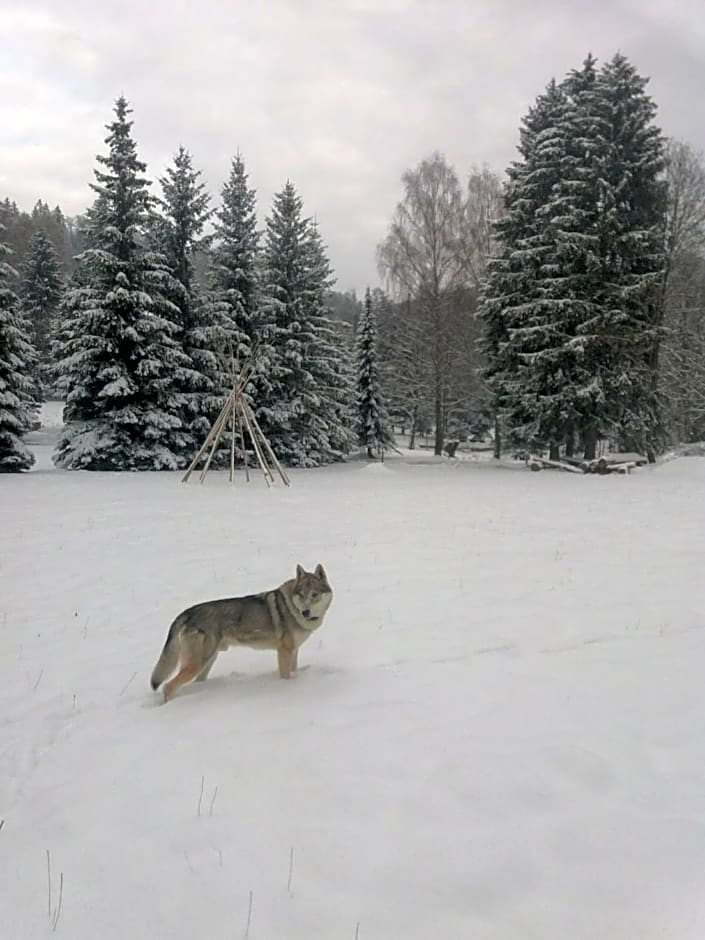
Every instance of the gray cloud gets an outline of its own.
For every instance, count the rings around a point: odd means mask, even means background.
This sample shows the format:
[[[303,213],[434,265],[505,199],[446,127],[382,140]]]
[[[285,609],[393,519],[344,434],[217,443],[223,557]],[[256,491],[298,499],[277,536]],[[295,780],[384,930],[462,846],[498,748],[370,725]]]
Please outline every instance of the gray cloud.
[[[464,176],[473,164],[487,163],[501,173],[514,155],[519,120],[552,75],[561,76],[591,51],[601,59],[622,50],[650,81],[663,130],[705,149],[705,128],[699,117],[705,77],[705,24],[701,0],[595,0],[590,4],[568,0],[435,0],[200,0],[156,0],[148,5],[130,0],[66,0],[62,3],[0,0],[4,53],[0,66],[0,190],[28,209],[40,197],[74,214],[88,206],[95,153],[104,152],[103,137],[114,98],[124,92],[134,108],[135,135],[152,177],[160,176],[179,143],[189,147],[212,193],[217,196],[235,150],[241,150],[258,194],[261,217],[287,177],[297,184],[309,213],[316,214],[342,289],[377,281],[373,255],[401,192],[400,174],[434,149],[442,150]]]

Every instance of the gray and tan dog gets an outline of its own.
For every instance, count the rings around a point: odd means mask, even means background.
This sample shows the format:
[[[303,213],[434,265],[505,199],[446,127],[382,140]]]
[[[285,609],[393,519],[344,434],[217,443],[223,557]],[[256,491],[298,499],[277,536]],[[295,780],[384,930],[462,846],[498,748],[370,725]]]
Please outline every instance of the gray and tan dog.
[[[151,676],[151,686],[155,691],[179,666],[179,670],[164,686],[164,700],[168,701],[180,686],[192,680],[205,681],[218,653],[232,646],[245,646],[257,649],[276,650],[280,676],[286,679],[298,668],[298,649],[322,623],[332,599],[332,591],[323,567],[319,564],[312,574],[297,564],[296,577],[285,582],[279,588],[254,595],[209,601],[190,607],[178,615],[171,625],[163,650]]]

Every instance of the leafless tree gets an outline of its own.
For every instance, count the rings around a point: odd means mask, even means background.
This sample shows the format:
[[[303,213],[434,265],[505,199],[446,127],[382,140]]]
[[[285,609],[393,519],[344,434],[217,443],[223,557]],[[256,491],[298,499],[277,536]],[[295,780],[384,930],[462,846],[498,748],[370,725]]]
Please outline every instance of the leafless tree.
[[[411,298],[407,298],[399,303],[392,303],[382,290],[377,289],[373,293],[373,302],[377,311],[378,341],[378,352],[380,367],[380,381],[390,417],[395,424],[401,425],[402,433],[409,429],[409,448],[414,450],[417,433],[421,425],[426,425],[426,411],[430,386],[425,342]]]
[[[684,142],[670,140],[667,151],[666,177],[668,186],[666,238],[667,265],[664,292],[664,317],[665,335],[659,373],[659,384],[666,406],[672,438],[688,441],[701,437],[705,432],[705,158]]]
[[[667,255],[669,263],[686,253],[691,254],[701,252],[705,243],[705,166],[703,154],[694,150],[691,146],[682,141],[669,140],[666,153],[666,177],[668,188],[667,227]]]
[[[486,273],[488,259],[492,254],[495,243],[494,226],[503,213],[503,198],[502,187],[499,177],[486,166],[479,168],[474,166],[469,175],[461,229],[462,249],[465,268],[468,281],[476,291],[480,288]]]
[[[449,398],[448,381],[456,356],[451,299],[454,290],[462,285],[465,275],[462,242],[463,200],[457,173],[437,151],[414,168],[403,173],[404,197],[397,207],[387,237],[377,250],[380,271],[393,287],[398,297],[412,297],[422,327],[428,360],[432,391],[435,423],[434,449],[437,456],[442,454],[445,425],[445,401]]]
[[[495,226],[504,213],[503,187],[499,177],[487,167],[474,167],[469,174],[463,221],[463,242],[465,265],[469,284],[474,288],[476,302],[487,272],[488,261],[493,255],[497,247]],[[501,454],[501,431],[499,414],[493,404],[493,397],[484,382],[479,377],[480,367],[473,369],[475,380],[475,400],[484,400],[486,409],[493,411],[494,437],[494,456],[498,459]],[[477,357],[477,338],[473,337],[473,362]]]

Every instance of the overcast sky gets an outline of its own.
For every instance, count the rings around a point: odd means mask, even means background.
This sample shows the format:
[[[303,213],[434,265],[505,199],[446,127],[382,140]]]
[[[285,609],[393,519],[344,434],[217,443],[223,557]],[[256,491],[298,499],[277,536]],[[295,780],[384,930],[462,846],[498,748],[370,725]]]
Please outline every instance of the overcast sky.
[[[486,163],[501,173],[514,155],[520,118],[550,78],[578,66],[589,50],[602,61],[619,49],[648,77],[664,131],[705,149],[705,0],[329,0],[120,0],[0,0],[0,191],[28,210],[39,197],[73,215],[88,207],[95,153],[104,152],[105,129],[115,97],[124,92],[133,108],[134,134],[151,178],[161,175],[179,143],[189,148],[212,194],[217,195],[239,147],[258,195],[260,218],[266,214],[273,193],[289,178],[297,185],[308,214],[316,214],[342,290],[377,282],[374,254],[401,193],[400,174],[435,149],[442,151],[464,177],[473,164]]]

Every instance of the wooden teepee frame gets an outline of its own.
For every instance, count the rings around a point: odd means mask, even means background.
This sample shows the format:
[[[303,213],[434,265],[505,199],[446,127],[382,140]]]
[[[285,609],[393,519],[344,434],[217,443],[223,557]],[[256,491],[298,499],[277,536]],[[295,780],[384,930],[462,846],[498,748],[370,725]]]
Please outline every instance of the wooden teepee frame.
[[[233,356],[225,365],[232,378],[232,388],[221,411],[208,434],[203,445],[182,478],[182,482],[187,482],[199,462],[210,448],[206,462],[200,474],[200,482],[203,483],[223,433],[230,422],[231,429],[231,440],[229,478],[230,483],[234,483],[236,426],[241,444],[246,480],[250,480],[246,443],[246,431],[252,444],[253,450],[268,487],[275,482],[273,470],[277,471],[286,487],[290,485],[290,481],[280,464],[272,448],[263,432],[245,395],[245,389],[252,376],[255,364],[250,359],[241,370]]]

